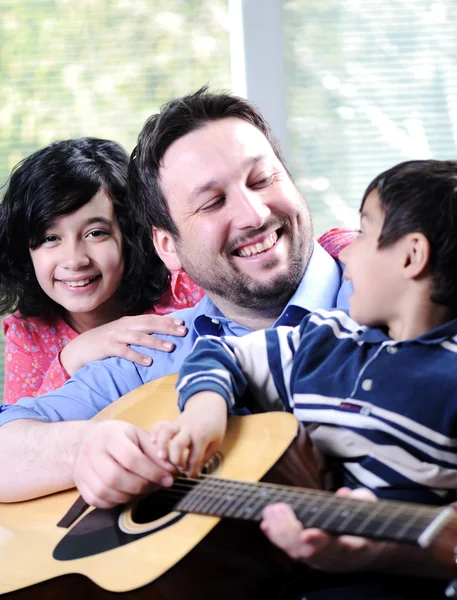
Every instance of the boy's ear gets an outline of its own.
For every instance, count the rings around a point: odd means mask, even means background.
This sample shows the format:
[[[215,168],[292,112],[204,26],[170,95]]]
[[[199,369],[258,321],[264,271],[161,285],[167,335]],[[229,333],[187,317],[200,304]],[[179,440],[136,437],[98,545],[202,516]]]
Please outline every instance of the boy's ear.
[[[159,256],[166,266],[171,271],[176,271],[181,269],[182,265],[177,253],[174,239],[167,231],[153,227],[152,234],[153,232],[153,239],[155,248]]]
[[[405,243],[404,274],[409,279],[414,279],[424,275],[428,272],[430,257],[430,245],[428,240],[424,234],[420,233],[411,233],[406,236]]]

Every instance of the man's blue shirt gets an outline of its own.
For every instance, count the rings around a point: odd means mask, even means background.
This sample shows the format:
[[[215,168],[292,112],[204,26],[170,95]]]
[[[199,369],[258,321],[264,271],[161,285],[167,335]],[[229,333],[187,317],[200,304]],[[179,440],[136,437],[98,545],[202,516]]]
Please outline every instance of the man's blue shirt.
[[[172,340],[175,345],[174,352],[166,353],[142,347],[136,349],[154,359],[152,365],[147,367],[116,357],[90,363],[78,371],[61,388],[37,398],[24,398],[14,405],[0,407],[0,425],[16,419],[29,418],[44,421],[79,420],[89,419],[120,397],[145,383],[179,371],[184,359],[190,352],[197,338],[203,334],[244,336],[251,330],[225,317],[206,295],[196,306],[172,314],[184,321],[189,330],[185,338],[176,338],[163,335],[158,337]],[[297,290],[273,326],[298,324],[306,312],[322,308],[347,308],[351,286],[342,279],[342,267],[314,241],[314,250],[303,278]]]

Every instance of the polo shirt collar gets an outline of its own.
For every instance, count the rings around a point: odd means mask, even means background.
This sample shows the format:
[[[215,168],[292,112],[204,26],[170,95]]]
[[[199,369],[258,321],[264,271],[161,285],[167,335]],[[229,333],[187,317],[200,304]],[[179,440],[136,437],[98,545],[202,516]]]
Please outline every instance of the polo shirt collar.
[[[359,340],[361,342],[377,344],[378,343],[388,342],[393,345],[403,343],[411,342],[430,345],[439,344],[449,341],[457,345],[457,319],[454,319],[412,340],[407,340],[399,341],[393,340],[388,336],[383,328],[368,328],[360,335]]]

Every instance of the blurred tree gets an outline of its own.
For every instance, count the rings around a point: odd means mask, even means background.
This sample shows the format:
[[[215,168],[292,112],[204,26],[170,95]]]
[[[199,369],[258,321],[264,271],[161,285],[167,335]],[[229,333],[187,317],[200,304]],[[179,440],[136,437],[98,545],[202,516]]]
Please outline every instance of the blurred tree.
[[[131,151],[145,119],[171,97],[192,91],[205,84],[226,90],[230,89],[230,66],[227,0],[139,0],[134,3],[124,0],[42,0],[12,1],[0,0],[0,181],[4,182],[13,166],[31,152],[57,139],[90,135],[114,139]]]

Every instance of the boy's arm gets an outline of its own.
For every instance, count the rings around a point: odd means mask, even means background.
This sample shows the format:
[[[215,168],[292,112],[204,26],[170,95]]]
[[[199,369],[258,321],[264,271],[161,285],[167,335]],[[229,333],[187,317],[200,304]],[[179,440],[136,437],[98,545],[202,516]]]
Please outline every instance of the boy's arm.
[[[278,409],[282,410],[288,401],[289,387],[287,380],[290,374],[290,369],[299,340],[300,334],[299,328],[280,327],[275,329],[256,331],[240,338],[229,336],[222,338],[208,336],[198,339],[192,351],[183,363],[177,385],[177,389],[180,395],[179,406],[182,410],[189,397],[201,391],[214,391],[226,400],[229,410],[245,407],[258,412]],[[248,387],[253,393],[248,400],[243,396]],[[255,402],[254,406],[245,402]],[[281,395],[282,402],[278,401]]]
[[[157,448],[156,455],[159,464],[165,469],[175,468],[191,477],[198,476],[206,462],[220,447],[225,435],[227,423],[227,405],[225,399],[215,392],[200,392],[188,399],[184,410],[179,417],[172,422],[159,422],[154,425],[151,431],[151,437]]]

